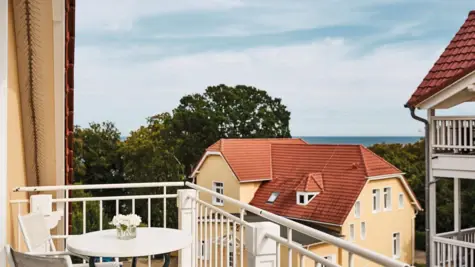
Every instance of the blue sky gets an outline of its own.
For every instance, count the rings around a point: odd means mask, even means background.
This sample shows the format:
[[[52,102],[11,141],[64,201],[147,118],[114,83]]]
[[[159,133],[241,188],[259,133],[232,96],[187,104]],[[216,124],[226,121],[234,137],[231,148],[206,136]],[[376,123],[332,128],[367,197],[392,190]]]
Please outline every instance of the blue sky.
[[[147,116],[174,109],[182,95],[204,91],[207,86],[224,83],[229,85],[244,84],[264,89],[272,96],[281,98],[292,114],[291,127],[293,135],[319,135],[324,136],[341,135],[421,135],[422,125],[412,120],[404,104],[466,18],[470,10],[475,8],[475,1],[416,0],[203,0],[82,0],[77,2],[76,26],[75,119],[77,124],[85,126],[92,121],[113,121],[124,135],[144,124]],[[469,111],[471,107],[461,106],[459,112]]]

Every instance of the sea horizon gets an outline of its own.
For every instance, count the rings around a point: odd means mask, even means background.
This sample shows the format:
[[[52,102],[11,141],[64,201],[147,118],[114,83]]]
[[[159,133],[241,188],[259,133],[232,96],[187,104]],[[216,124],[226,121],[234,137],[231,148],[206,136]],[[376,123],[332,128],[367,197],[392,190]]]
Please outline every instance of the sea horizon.
[[[363,145],[367,147],[375,144],[379,144],[383,143],[388,144],[405,144],[414,143],[418,141],[424,137],[422,136],[293,136],[297,138],[301,138],[307,142],[311,144],[352,144]]]

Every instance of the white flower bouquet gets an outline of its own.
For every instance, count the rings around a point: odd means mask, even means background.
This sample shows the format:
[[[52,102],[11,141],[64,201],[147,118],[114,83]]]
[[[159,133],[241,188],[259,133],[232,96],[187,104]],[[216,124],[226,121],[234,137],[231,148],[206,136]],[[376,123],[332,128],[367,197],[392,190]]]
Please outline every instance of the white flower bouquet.
[[[125,240],[132,239],[136,237],[136,229],[141,223],[141,217],[135,214],[124,215],[120,214],[115,216],[114,216],[112,222],[111,220],[110,224],[115,226],[117,230],[117,237],[120,239]]]

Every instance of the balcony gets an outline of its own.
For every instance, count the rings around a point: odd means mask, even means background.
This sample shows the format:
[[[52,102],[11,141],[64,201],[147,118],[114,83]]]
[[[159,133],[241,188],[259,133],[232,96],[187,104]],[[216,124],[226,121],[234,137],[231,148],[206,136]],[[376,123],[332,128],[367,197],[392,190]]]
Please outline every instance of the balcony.
[[[18,199],[15,193],[25,192],[57,195],[51,201],[51,208],[63,216],[52,231],[57,247],[64,247],[68,237],[72,235],[101,230],[105,227],[111,214],[126,213],[132,212],[141,215],[146,227],[168,227],[181,229],[192,234],[192,242],[191,246],[178,252],[170,266],[250,266],[352,266],[353,257],[362,257],[380,266],[401,267],[409,265],[358,246],[353,243],[255,207],[188,182],[166,182],[162,183],[145,183],[28,187],[15,188],[11,196],[10,205],[13,219],[35,208],[30,199]],[[349,262],[342,262],[342,255],[338,255],[333,262],[306,249],[291,238],[298,235],[303,235],[323,241],[339,248],[340,253],[345,253]],[[200,199],[203,194],[213,195],[238,208],[239,214],[232,214]],[[16,239],[14,246],[19,251],[26,251],[16,218],[11,233]],[[162,263],[153,256],[139,260],[142,266],[162,266]],[[85,192],[98,191],[104,196],[97,197]],[[260,216],[262,220],[252,219],[246,222],[246,218]],[[124,266],[128,266],[126,259],[111,259],[124,262]],[[177,218],[176,222],[169,218]]]
[[[470,266],[475,266],[475,228],[469,228],[459,231],[455,231],[437,234],[434,238],[435,252],[435,266],[451,266],[455,267]]]
[[[431,124],[431,144],[433,175],[436,177],[457,177],[462,178],[475,179],[475,142],[474,138],[475,124],[475,116],[465,117],[432,117]]]

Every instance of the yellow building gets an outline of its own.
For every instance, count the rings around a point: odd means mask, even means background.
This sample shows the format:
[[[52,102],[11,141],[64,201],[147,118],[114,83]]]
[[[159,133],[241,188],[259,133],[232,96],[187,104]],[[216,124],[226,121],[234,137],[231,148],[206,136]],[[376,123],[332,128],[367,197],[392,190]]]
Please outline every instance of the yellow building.
[[[4,19],[0,26],[0,31],[3,35],[0,41],[1,52],[0,59],[0,132],[0,244],[8,243],[16,247],[19,234],[14,224],[18,210],[14,210],[7,204],[9,200],[27,198],[26,194],[10,194],[13,188],[24,186],[53,185],[64,185],[71,177],[72,151],[71,153],[73,123],[72,119],[74,43],[74,23],[75,1],[61,0],[5,0],[0,2],[0,17]]]
[[[196,184],[225,195],[345,239],[363,247],[404,262],[412,263],[414,258],[414,224],[417,213],[421,208],[400,170],[390,164],[363,146],[357,145],[310,145],[299,139],[222,139],[207,149],[192,175]],[[347,253],[336,247],[306,236],[293,235],[291,239],[315,253],[341,265],[346,266],[349,261]],[[239,216],[239,208],[208,194],[200,194],[201,199],[228,212]],[[353,266],[376,266],[363,258],[353,257]],[[253,214],[244,214],[246,222],[264,220]],[[284,267],[288,263],[286,248],[282,246],[281,261]],[[292,255],[292,263],[296,266],[299,259],[298,255]],[[281,236],[285,238],[287,234],[285,229],[281,229]],[[310,260],[306,265],[311,266]]]

